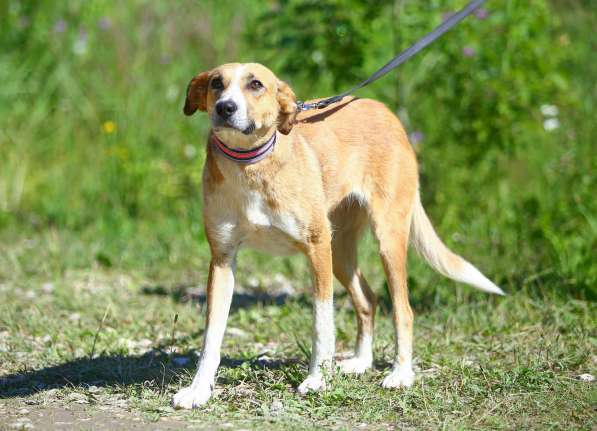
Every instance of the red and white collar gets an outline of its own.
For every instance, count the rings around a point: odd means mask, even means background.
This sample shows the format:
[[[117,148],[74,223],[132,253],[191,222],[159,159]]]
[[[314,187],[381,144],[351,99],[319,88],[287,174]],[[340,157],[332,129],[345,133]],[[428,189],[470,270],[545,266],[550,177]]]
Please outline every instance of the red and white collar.
[[[249,150],[241,149],[234,149],[227,146],[213,133],[212,136],[211,141],[216,149],[219,150],[222,155],[231,160],[243,164],[253,164],[262,160],[270,154],[274,150],[277,132],[275,132],[270,139],[258,147]]]

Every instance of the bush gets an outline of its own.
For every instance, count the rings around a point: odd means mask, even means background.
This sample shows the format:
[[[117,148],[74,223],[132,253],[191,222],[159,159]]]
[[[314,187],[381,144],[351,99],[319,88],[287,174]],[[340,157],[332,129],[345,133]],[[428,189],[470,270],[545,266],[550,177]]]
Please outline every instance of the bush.
[[[358,95],[381,99],[396,111],[411,133],[412,142],[420,153],[424,198],[441,231],[458,233],[447,242],[461,242],[475,254],[486,256],[484,266],[503,276],[502,283],[541,285],[545,278],[555,278],[577,293],[595,295],[593,287],[597,278],[590,251],[595,245],[595,221],[590,188],[594,186],[594,177],[590,174],[592,155],[589,138],[580,136],[583,125],[571,119],[581,106],[581,94],[571,86],[566,64],[571,58],[570,36],[562,31],[555,12],[545,0],[535,0],[528,2],[490,2],[398,70],[360,91]],[[264,14],[246,34],[249,39],[266,48],[263,56],[286,76],[301,78],[293,82],[300,97],[326,96],[351,87],[436,26],[449,14],[462,7],[464,1],[394,1],[358,2],[350,0],[299,1],[287,0],[278,3],[279,7]],[[505,256],[516,254],[521,265],[514,265]]]
[[[200,171],[208,122],[202,114],[186,120],[180,113],[187,81],[197,72],[227,61],[261,61],[291,83],[301,99],[326,96],[352,86],[441,22],[445,15],[463,6],[463,0],[392,1],[296,0],[222,3],[213,1],[165,3],[129,2],[125,8],[108,1],[51,3],[11,1],[0,2],[0,81],[0,229],[16,235],[25,229],[63,229],[86,238],[100,238],[112,248],[108,255],[124,255],[144,261],[140,250],[151,250],[151,259],[169,259],[174,248],[182,255],[196,253],[192,238],[200,237]],[[540,286],[549,284],[580,295],[594,295],[597,273],[593,260],[596,238],[594,129],[594,66],[591,42],[594,17],[585,6],[535,1],[488,2],[485,10],[469,18],[400,69],[358,93],[385,101],[405,124],[420,155],[423,197],[439,231],[453,247],[467,256],[480,256],[474,261],[502,284]],[[564,31],[556,19],[560,15],[569,20]]]

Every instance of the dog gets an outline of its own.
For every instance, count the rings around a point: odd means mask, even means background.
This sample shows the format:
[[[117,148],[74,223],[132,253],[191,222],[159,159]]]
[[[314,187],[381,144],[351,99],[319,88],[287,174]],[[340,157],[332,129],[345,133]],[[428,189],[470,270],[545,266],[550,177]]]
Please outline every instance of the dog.
[[[290,86],[263,65],[231,63],[200,73],[191,80],[187,89],[184,112],[188,117],[198,110],[208,113],[212,126],[209,134],[202,182],[204,223],[211,254],[207,287],[207,313],[204,343],[196,374],[191,385],[174,394],[172,405],[177,408],[194,408],[207,402],[212,394],[235,281],[235,261],[238,249],[245,246],[276,255],[303,254],[309,261],[313,279],[313,317],[312,352],[307,376],[297,389],[300,394],[325,389],[324,374],[332,367],[335,349],[335,334],[333,312],[333,276],[348,290],[356,311],[358,329],[354,355],[336,365],[344,373],[363,373],[372,366],[372,348],[376,298],[357,264],[357,241],[368,225],[379,243],[379,250],[391,295],[395,336],[395,355],[392,369],[381,383],[384,388],[410,387],[414,381],[412,363],[413,313],[408,301],[406,263],[409,240],[434,269],[451,279],[471,285],[485,292],[503,294],[499,288],[468,262],[448,249],[438,237],[421,204],[416,157],[400,120],[379,101],[351,97],[322,110],[297,112],[296,96]]]

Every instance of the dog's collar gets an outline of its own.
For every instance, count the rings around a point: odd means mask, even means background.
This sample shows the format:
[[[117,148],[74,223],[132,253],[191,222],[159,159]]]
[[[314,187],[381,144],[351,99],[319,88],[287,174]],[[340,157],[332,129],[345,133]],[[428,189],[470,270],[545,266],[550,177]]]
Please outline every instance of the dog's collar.
[[[227,146],[213,134],[211,140],[215,148],[223,155],[227,158],[238,163],[245,164],[253,164],[262,160],[270,154],[274,149],[277,134],[275,131],[271,138],[259,147],[247,150],[241,149],[234,149]]]

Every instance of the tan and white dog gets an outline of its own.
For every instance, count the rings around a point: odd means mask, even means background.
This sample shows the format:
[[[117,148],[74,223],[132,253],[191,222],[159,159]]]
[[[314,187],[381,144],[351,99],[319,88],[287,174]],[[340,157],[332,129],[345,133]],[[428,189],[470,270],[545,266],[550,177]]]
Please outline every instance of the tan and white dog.
[[[381,383],[384,388],[408,387],[413,384],[412,353],[413,314],[409,304],[407,288],[406,260],[409,237],[428,263],[443,275],[490,293],[503,294],[501,290],[464,259],[450,251],[437,236],[421,204],[416,157],[398,118],[382,104],[372,100],[351,98],[322,110],[302,112],[295,118],[296,100],[292,89],[261,64],[224,64],[194,77],[188,86],[184,113],[191,116],[196,110],[207,111],[212,122],[203,177],[204,221],[211,254],[207,292],[207,318],[204,343],[196,374],[191,385],[179,391],[173,398],[173,406],[180,408],[192,408],[207,402],[211,395],[220,358],[220,351],[234,288],[235,258],[240,247],[247,246],[277,255],[300,252],[307,257],[313,273],[313,317],[312,354],[307,377],[297,389],[302,394],[324,388],[323,371],[333,364],[335,345],[333,310],[333,275],[348,290],[356,310],[358,329],[354,356],[337,364],[340,370],[349,373],[362,373],[372,366],[372,346],[376,298],[357,265],[357,242],[365,227],[369,224],[377,240],[392,299],[396,347],[393,368]]]

